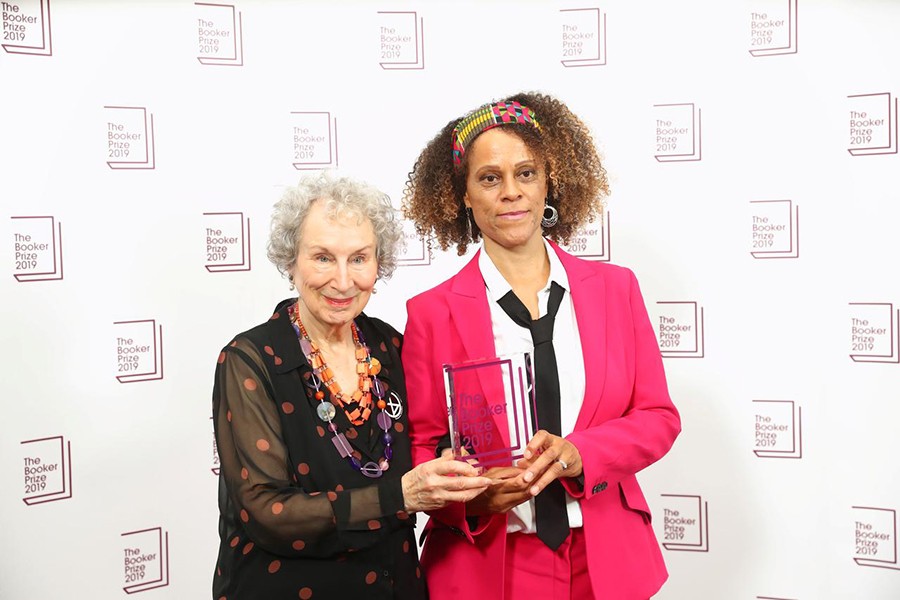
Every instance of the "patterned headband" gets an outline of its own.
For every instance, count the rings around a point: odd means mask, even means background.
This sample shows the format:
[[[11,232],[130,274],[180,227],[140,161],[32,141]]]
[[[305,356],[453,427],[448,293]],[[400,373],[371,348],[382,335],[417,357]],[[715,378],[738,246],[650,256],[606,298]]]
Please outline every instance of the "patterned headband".
[[[521,124],[530,123],[539,131],[541,127],[533,111],[517,102],[501,102],[494,104],[488,104],[483,106],[459,121],[451,134],[453,159],[454,165],[460,165],[466,148],[478,135],[487,130],[501,125],[517,123]]]

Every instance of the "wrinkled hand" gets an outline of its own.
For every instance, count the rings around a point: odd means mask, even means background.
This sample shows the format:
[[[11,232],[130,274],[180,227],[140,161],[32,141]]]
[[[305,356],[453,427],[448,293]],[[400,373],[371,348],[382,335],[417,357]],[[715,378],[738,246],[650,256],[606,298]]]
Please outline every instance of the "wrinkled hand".
[[[482,492],[492,483],[491,479],[479,475],[476,468],[464,462],[458,461],[445,454],[441,457],[421,464],[404,474],[401,480],[405,509],[409,513],[438,509],[452,502],[467,502]]]
[[[524,457],[518,461],[517,466],[525,470],[518,479],[528,490],[529,496],[535,496],[555,479],[566,477],[577,477],[583,473],[582,459],[578,450],[573,444],[564,438],[553,435],[544,430],[539,430],[526,446]],[[566,464],[565,468],[560,460]]]
[[[528,490],[528,484],[523,481],[522,477],[524,473],[523,469],[516,466],[495,467],[486,471],[483,475],[491,479],[493,483],[480,494],[467,503],[466,509],[467,515],[475,516],[500,513],[505,513],[520,504],[529,500],[531,496]]]

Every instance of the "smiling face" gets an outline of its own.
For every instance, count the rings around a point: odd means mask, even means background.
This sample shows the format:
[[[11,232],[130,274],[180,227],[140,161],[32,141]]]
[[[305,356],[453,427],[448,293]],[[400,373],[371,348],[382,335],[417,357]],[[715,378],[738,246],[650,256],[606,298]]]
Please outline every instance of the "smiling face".
[[[520,137],[498,126],[479,135],[466,152],[468,167],[466,183],[465,205],[472,209],[473,218],[484,236],[485,246],[489,252],[497,246],[510,250],[541,244],[541,221],[548,190],[546,173],[542,164]]]
[[[369,300],[377,278],[376,238],[372,223],[366,218],[360,219],[357,215],[344,213],[332,218],[325,213],[324,202],[318,200],[311,206],[298,235],[299,239],[296,259],[290,272],[300,297],[300,314],[308,330],[323,333],[347,326],[364,308]]]

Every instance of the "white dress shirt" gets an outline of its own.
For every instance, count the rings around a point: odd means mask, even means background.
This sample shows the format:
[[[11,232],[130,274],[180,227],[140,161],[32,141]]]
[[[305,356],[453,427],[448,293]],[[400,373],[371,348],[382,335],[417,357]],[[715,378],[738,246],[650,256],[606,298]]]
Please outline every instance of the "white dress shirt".
[[[552,247],[545,241],[545,247],[550,263],[550,274],[545,286],[538,294],[539,317],[547,313],[551,282],[555,282],[567,290],[555,319],[553,334],[553,344],[558,366],[561,407],[561,433],[563,437],[572,432],[579,412],[583,403],[585,388],[585,366],[575,312],[566,271]],[[530,330],[516,324],[497,303],[512,288],[495,266],[482,245],[479,261],[479,267],[485,283],[490,309],[494,342],[497,355],[525,352],[534,353]],[[536,533],[534,498],[512,509],[508,514],[508,532]],[[569,527],[581,527],[583,520],[578,500],[566,495]]]

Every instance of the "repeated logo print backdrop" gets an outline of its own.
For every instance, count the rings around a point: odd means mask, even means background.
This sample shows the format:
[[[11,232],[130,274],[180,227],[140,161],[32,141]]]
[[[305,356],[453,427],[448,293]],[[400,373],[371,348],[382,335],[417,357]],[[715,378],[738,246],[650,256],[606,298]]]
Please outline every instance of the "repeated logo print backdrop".
[[[568,246],[578,256],[632,267],[640,281],[685,430],[669,455],[640,475],[671,576],[658,599],[884,599],[900,597],[900,560],[898,556],[900,339],[898,99],[900,95],[900,3],[875,0],[663,0],[529,3],[471,2],[164,1],[8,0],[0,3],[0,171],[4,417],[0,422],[0,520],[4,533],[0,595],[15,599],[208,598],[217,545],[216,454],[210,419],[212,376],[218,351],[234,334],[265,320],[276,303],[293,292],[264,257],[270,210],[282,187],[317,169],[331,168],[369,180],[400,204],[405,178],[420,149],[448,121],[486,101],[521,90],[543,90],[564,99],[593,129],[610,175],[612,192],[604,219],[588,225]],[[393,279],[381,282],[366,311],[404,328],[405,299],[446,279],[469,259],[430,246],[405,222],[406,246]]]

